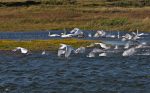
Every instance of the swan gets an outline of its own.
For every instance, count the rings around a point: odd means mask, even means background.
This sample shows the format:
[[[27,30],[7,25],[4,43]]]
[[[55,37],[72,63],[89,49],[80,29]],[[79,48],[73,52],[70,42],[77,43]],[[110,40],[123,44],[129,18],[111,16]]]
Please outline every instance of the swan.
[[[119,40],[120,36],[120,32],[118,31],[117,39],[118,38]]]
[[[107,56],[107,53],[100,53],[99,56]]]
[[[122,55],[123,56],[129,56],[133,55],[136,51],[136,48],[135,47],[131,47],[133,48],[130,48],[124,51]]]
[[[75,28],[69,32],[73,34],[73,36],[83,36],[84,35],[83,31],[82,31],[78,28]]]
[[[85,47],[80,47],[76,49],[75,52],[77,54],[81,53],[85,53]]]
[[[57,34],[51,34],[51,32],[49,32],[48,36],[51,37],[59,37],[61,35]]]
[[[85,47],[89,47],[88,48],[97,46],[103,49],[110,49],[110,47],[103,43],[93,43]]]
[[[117,49],[115,50],[119,49],[117,44],[116,46],[115,44],[115,48],[113,49]]]
[[[139,33],[139,32],[138,28],[136,34],[138,36],[142,36],[147,34],[144,33]]]
[[[20,47],[17,47],[11,51],[17,52],[16,51],[20,50],[22,54],[27,54],[28,52],[29,51],[25,48]]]
[[[44,51],[40,54],[45,55],[47,53]]]
[[[90,33],[89,32],[88,37],[92,37],[92,34]]]
[[[134,53],[138,50],[135,50],[141,48],[146,44],[144,43],[142,43],[134,47],[128,49],[123,52],[122,56],[132,56],[130,55],[136,54]]]
[[[130,43],[128,42],[127,42],[124,47],[124,49],[128,49],[130,47]]]
[[[124,37],[123,35],[122,38],[123,36],[122,41],[131,40],[132,39],[132,35],[131,35],[127,33]]]
[[[101,43],[95,43],[96,45],[100,45],[101,48],[105,49],[109,49],[111,48],[106,45],[107,44]]]
[[[101,31],[97,31],[93,37],[100,37],[101,36],[102,37],[106,35],[106,31],[105,33],[102,29]]]
[[[90,58],[95,57],[95,53],[91,52],[86,56]]]
[[[94,55],[99,53],[99,56],[106,56],[106,52],[103,50],[98,48],[94,48],[87,56],[88,57],[94,57],[96,56]]]
[[[61,57],[59,56],[64,55],[67,59],[69,57],[72,51],[74,51],[74,49],[69,45],[63,44],[59,44],[61,45],[59,49],[58,50],[58,56]]]
[[[61,37],[64,38],[69,38],[73,36],[73,34],[64,34],[62,33]]]

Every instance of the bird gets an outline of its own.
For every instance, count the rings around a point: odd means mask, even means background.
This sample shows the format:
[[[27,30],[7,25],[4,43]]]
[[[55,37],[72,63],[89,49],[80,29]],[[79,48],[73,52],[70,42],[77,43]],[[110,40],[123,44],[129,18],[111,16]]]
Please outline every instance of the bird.
[[[139,33],[138,28],[136,33],[134,32],[131,33],[138,36],[140,36],[147,35],[143,33]]]
[[[99,56],[107,56],[107,53],[100,53]]]
[[[85,49],[87,48],[84,47],[80,47],[76,49],[75,52],[77,54],[81,53],[85,53]]]
[[[61,35],[57,34],[51,34],[51,32],[49,32],[48,36],[51,37],[59,37]]]
[[[64,44],[60,44],[60,48],[58,50],[58,56],[61,57],[59,56],[63,55],[66,57],[64,58],[68,58],[70,55],[72,51],[74,51],[73,47],[72,47],[69,45]]]
[[[100,45],[101,48],[106,49],[110,49],[110,47],[103,43],[95,43],[96,45]]]
[[[117,39],[118,38],[119,40],[120,36],[120,32],[118,31]]]
[[[64,38],[69,38],[73,36],[73,34],[62,34],[61,37]]]
[[[23,54],[27,54],[28,52],[29,51],[25,48],[20,47],[17,47],[11,51],[17,52],[15,51],[19,51]]]
[[[131,35],[127,33],[126,35],[122,36],[122,38],[123,36],[122,41],[131,40],[132,39],[132,35]]]
[[[92,34],[90,33],[89,32],[88,37],[92,37]]]
[[[147,43],[142,43],[138,45],[128,49],[123,52],[122,56],[129,56],[134,55],[137,51],[137,49],[141,48]]]
[[[131,47],[133,48],[130,48],[124,51],[122,55],[123,56],[129,56],[133,55],[136,51],[136,48],[135,47]]]
[[[128,49],[130,46],[130,42],[128,42],[124,45],[124,49]]]
[[[73,34],[73,36],[83,37],[82,36],[84,35],[83,31],[82,31],[78,28],[75,28],[69,32]]]
[[[45,55],[46,54],[45,50],[40,54]]]
[[[102,30],[100,31],[98,30],[93,37],[104,37],[106,34],[107,33]]]
[[[61,33],[61,37],[64,38],[69,38],[73,36],[75,34],[67,34],[66,30],[64,28],[64,33]]]
[[[85,57],[89,57],[90,58],[95,57],[95,53],[91,52]]]
[[[115,48],[113,49],[117,49],[115,50],[119,49],[117,44],[116,46],[115,44]]]

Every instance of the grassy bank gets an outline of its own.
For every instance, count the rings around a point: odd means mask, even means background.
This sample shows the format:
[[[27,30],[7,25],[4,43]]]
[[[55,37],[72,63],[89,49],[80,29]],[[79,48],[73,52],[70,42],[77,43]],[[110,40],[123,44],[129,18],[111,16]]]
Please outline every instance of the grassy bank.
[[[73,4],[69,2],[64,2],[65,0],[58,0],[63,2],[63,3],[60,3],[56,2],[57,0],[50,0],[46,2],[46,0],[38,0],[42,2],[41,4],[35,5],[27,5],[29,6],[24,5],[19,7],[15,6],[11,7],[7,6],[4,6],[0,7],[0,31],[32,31],[37,30],[58,29],[62,29],[66,28],[71,29],[75,27],[78,27],[85,30],[87,29],[96,30],[100,29],[107,30],[121,30],[134,31],[139,28],[139,31],[150,31],[150,7],[147,5],[139,5],[142,4],[135,1],[136,2],[127,2],[132,0],[122,0],[123,4],[121,1],[117,0],[101,0],[97,1],[93,0],[77,0],[77,2]],[[8,0],[2,0],[6,2]],[[20,0],[17,1],[20,2]]]
[[[76,48],[82,46],[86,46],[94,42],[99,42],[101,41],[87,40],[69,39],[62,39],[60,40],[37,40],[27,41],[23,41],[7,40],[0,40],[0,50],[11,50],[15,48],[16,47],[23,47],[28,49],[32,51],[41,51],[45,50],[50,51],[55,51],[59,48],[61,43],[70,45]]]

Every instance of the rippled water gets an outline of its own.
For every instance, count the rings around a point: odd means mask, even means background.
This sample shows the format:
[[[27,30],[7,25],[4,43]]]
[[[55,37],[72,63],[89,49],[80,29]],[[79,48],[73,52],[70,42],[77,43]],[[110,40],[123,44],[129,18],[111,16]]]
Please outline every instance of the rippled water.
[[[1,52],[0,59],[0,93],[150,93],[150,57],[149,55],[145,56],[138,56],[138,55],[130,57],[123,57],[119,55],[110,56],[106,57],[88,58],[82,55],[72,56],[68,59],[60,58],[57,57],[56,53],[50,53],[46,55],[43,56],[39,53],[34,53],[31,55],[26,55],[26,56],[19,54],[14,54],[10,52]]]
[[[116,53],[112,52],[112,54],[106,57],[102,57],[88,58],[84,55],[71,55],[71,57],[67,59],[63,58],[58,58],[56,53],[52,53],[50,52],[46,55],[41,55],[41,52],[36,52],[31,55],[24,55],[13,53],[10,51],[0,51],[0,93],[150,93],[150,47],[144,49],[135,55],[130,57],[122,57],[121,54]],[[9,32],[5,33],[0,31],[0,39],[9,39],[22,40],[45,39],[52,39],[48,36],[48,32],[19,32],[13,33]],[[120,39],[100,38],[100,40],[104,40],[107,43],[115,44],[119,44],[122,42]],[[150,45],[150,34],[144,37],[140,40],[146,42]],[[57,33],[61,33],[63,31],[54,31]],[[92,38],[83,38],[86,39],[94,39]],[[118,33],[114,32],[113,35]],[[93,34],[95,32],[90,32]]]

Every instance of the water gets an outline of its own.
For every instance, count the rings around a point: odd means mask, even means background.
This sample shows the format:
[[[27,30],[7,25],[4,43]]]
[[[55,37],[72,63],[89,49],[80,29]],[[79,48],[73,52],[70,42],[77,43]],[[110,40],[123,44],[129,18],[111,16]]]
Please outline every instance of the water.
[[[0,51],[0,93],[150,93],[150,47],[147,47],[138,52],[134,56],[128,57],[123,57],[119,54],[114,52],[106,57],[102,57],[88,58],[84,55],[71,55],[71,57],[67,59],[63,58],[58,58],[56,52],[50,52],[46,55],[41,55],[41,52],[34,52],[30,55],[24,55],[16,53],[12,53],[11,51]],[[0,39],[26,40],[42,39],[46,40],[47,39],[52,39],[48,36],[48,32],[17,32],[13,33],[9,32],[0,32]],[[116,39],[104,38],[97,38],[103,40],[108,43],[115,44],[120,44],[121,40]],[[150,43],[150,36],[148,35],[140,40]],[[63,31],[55,31],[55,33],[60,33]],[[86,39],[96,39],[94,38],[83,38]],[[113,34],[117,34],[115,31]],[[60,39],[59,37],[54,39]],[[95,32],[90,32],[93,34]]]
[[[68,59],[62,58],[58,58],[56,54],[57,53],[51,53],[42,56],[41,54],[36,52],[31,55],[26,55],[26,56],[19,54],[14,54],[10,52],[5,52],[1,51],[0,60],[0,93],[150,93],[150,57],[149,55],[143,56],[138,56],[138,55],[130,57],[123,57],[119,55],[104,57],[88,58],[82,55],[73,56],[73,55]]]

